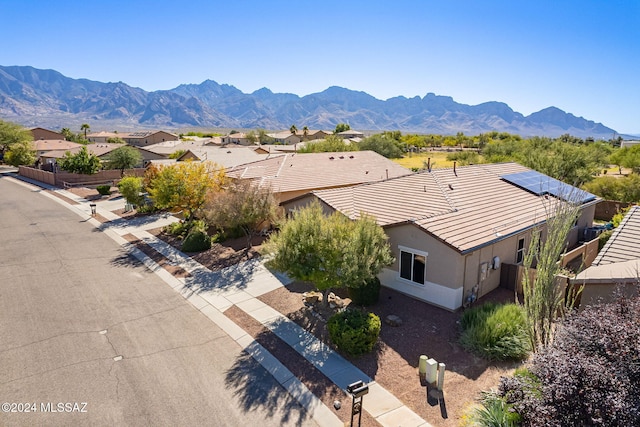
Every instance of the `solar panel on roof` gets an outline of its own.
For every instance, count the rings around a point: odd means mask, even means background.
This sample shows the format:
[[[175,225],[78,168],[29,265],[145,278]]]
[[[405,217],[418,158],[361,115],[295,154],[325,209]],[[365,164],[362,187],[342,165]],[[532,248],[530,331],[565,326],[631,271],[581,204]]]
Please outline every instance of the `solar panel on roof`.
[[[524,172],[509,174],[501,176],[503,180],[532,193],[539,196],[547,194],[569,201],[570,200],[574,202],[582,204],[596,199],[596,196],[590,193],[543,174],[536,171],[528,171]]]

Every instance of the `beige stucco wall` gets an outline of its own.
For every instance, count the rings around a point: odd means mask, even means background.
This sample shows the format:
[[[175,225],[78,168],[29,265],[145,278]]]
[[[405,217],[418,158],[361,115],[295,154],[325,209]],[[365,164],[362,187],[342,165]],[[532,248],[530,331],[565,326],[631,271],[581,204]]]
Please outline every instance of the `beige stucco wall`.
[[[412,296],[416,298],[450,310],[454,310],[461,306],[463,291],[464,269],[464,258],[455,250],[439,241],[412,224],[408,224],[385,228],[385,231],[389,237],[389,241],[395,260],[394,264],[383,270],[379,277],[383,285]],[[425,279],[424,285],[400,278],[399,267],[400,250],[399,246],[427,253]]]
[[[524,238],[524,247],[526,251],[531,241],[533,229],[528,230],[515,234],[466,254],[461,253],[412,224],[404,224],[385,228],[396,262],[381,272],[380,279],[383,285],[427,302],[452,310],[461,307],[464,299],[471,291],[474,286],[478,284],[478,298],[485,295],[500,286],[500,273],[503,263],[515,264],[519,239]],[[399,274],[399,246],[427,253],[425,285],[421,285],[401,278]],[[570,244],[573,245],[582,239],[582,229],[591,226],[595,209],[595,205],[583,210],[570,236]],[[316,198],[312,194],[299,199],[283,203],[283,208],[287,211],[305,206]],[[333,208],[321,202],[324,211],[328,214],[334,212]],[[540,228],[542,240],[546,238],[546,224]],[[500,261],[500,266],[495,265],[496,256]],[[481,274],[483,264],[487,273]]]
[[[584,308],[587,305],[597,303],[601,298],[603,302],[611,302],[614,291],[616,288],[617,284],[613,283],[591,283],[585,285],[580,298],[580,308]],[[624,295],[627,296],[637,295],[640,288],[636,282],[632,284],[628,284],[624,286],[623,291]]]

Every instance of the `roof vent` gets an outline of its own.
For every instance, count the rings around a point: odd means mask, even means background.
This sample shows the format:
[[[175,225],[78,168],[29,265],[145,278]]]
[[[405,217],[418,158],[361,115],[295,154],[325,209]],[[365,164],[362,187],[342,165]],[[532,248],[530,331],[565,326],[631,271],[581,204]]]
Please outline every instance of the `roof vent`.
[[[454,187],[450,184],[448,184],[448,186],[450,190],[454,190]]]

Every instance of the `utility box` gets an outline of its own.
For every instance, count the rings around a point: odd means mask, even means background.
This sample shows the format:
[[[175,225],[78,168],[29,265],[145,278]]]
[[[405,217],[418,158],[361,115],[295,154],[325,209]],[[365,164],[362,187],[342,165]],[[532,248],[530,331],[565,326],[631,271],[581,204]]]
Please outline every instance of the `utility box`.
[[[438,365],[437,361],[432,358],[431,358],[427,360],[426,365],[426,372],[425,379],[427,383],[431,384],[435,384],[437,380],[437,371]]]

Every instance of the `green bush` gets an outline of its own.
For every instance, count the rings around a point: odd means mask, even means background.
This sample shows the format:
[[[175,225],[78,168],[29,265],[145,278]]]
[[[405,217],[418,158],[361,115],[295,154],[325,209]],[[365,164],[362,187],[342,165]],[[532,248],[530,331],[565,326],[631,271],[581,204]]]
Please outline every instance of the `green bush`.
[[[528,356],[531,350],[528,338],[524,313],[521,306],[514,304],[485,303],[485,304],[465,311],[461,319],[462,334],[460,340],[462,345],[470,351],[484,358],[491,360],[523,360]]]
[[[211,239],[206,232],[200,229],[193,227],[189,232],[183,242],[182,247],[183,252],[200,252],[211,248]]]
[[[144,189],[143,180],[141,177],[129,176],[122,178],[118,184],[118,188],[120,192],[127,202],[132,205],[139,206],[144,204],[144,197],[140,195]]]
[[[447,154],[446,159],[449,161],[457,161],[458,165],[463,166],[473,164],[481,163],[481,159],[479,155],[474,151],[463,151],[461,152],[456,152]]]
[[[358,356],[366,353],[372,350],[378,338],[381,327],[381,322],[379,317],[373,313],[352,309],[348,309],[332,316],[327,323],[330,338],[339,350],[350,356]]]
[[[381,286],[380,280],[376,277],[375,277],[367,281],[365,285],[356,288],[354,287],[348,287],[348,293],[349,297],[355,305],[364,306],[369,306],[374,304],[378,302]]]
[[[506,427],[515,427],[520,425],[521,419],[520,415],[513,410],[513,405],[507,403],[505,400],[493,393],[488,392],[483,395],[481,402],[481,406],[474,411],[471,417],[474,425],[483,426]]]
[[[96,188],[97,190],[100,195],[110,195],[111,193],[111,186],[107,184],[105,185],[98,185]]]
[[[166,226],[164,229],[166,233],[177,236],[184,236],[188,235],[191,231],[196,230],[202,231],[206,234],[207,227],[205,222],[202,220],[195,220],[191,221],[181,221],[172,223]]]

